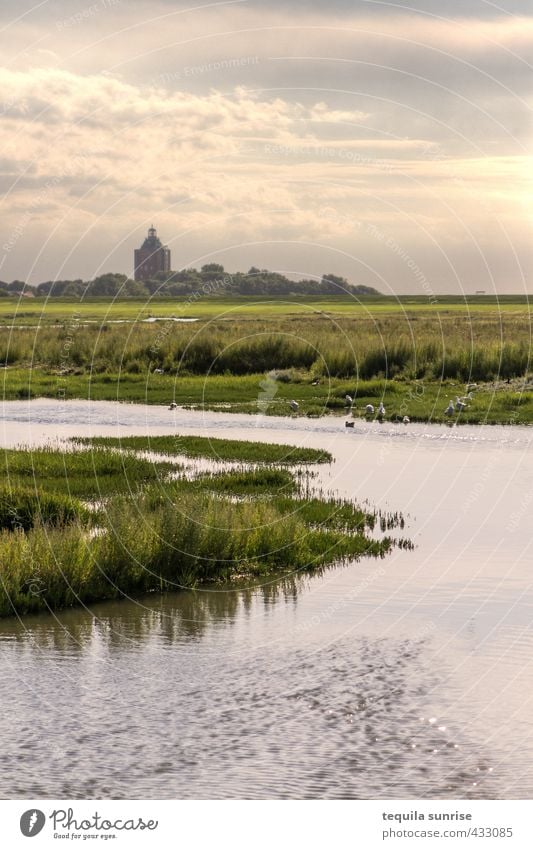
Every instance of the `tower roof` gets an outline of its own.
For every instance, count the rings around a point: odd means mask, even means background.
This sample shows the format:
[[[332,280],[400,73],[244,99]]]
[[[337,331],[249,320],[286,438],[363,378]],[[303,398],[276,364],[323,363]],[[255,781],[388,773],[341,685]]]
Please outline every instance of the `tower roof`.
[[[142,248],[147,249],[154,250],[160,247],[163,247],[161,241],[157,235],[157,232],[153,225],[148,229],[148,235],[144,241]]]

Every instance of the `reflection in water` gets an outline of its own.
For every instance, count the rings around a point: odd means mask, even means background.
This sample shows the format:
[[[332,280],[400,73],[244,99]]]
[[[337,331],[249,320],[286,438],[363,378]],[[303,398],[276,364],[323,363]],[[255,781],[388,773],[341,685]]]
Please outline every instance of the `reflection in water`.
[[[254,590],[190,593],[146,601],[145,605],[106,604],[91,613],[73,610],[58,617],[32,617],[23,626],[5,622],[1,628],[4,691],[16,694],[17,712],[0,717],[2,740],[0,791],[4,797],[144,797],[363,798],[402,795],[476,798],[496,792],[487,762],[469,746],[464,750],[460,736],[435,723],[426,709],[428,696],[439,678],[431,668],[425,639],[346,638],[321,647],[293,630],[289,642],[258,643],[247,638],[257,616],[295,599],[295,582]]]
[[[4,406],[4,443],[41,442],[52,435],[189,432],[296,444],[332,450],[337,462],[320,470],[319,486],[413,517],[405,533],[418,544],[414,552],[395,550],[389,557],[326,570],[309,577],[294,576],[236,589],[223,586],[42,616],[0,622],[0,665],[3,699],[0,712],[0,792],[3,798],[241,798],[410,798],[530,798],[533,793],[533,745],[530,696],[533,667],[533,584],[531,580],[529,511],[532,476],[529,459],[532,430],[525,428],[376,427],[375,423],[359,423],[347,432],[340,420],[283,420],[162,410],[132,405],[23,402]]]
[[[135,603],[109,603],[96,606],[93,611],[71,610],[57,615],[28,617],[22,625],[5,619],[0,626],[4,691],[15,694],[18,708],[14,716],[4,713],[0,719],[2,739],[6,742],[0,760],[5,783],[0,789],[4,796],[132,797],[223,797],[364,798],[400,795],[474,798],[495,795],[493,775],[484,755],[433,719],[427,700],[439,685],[426,636],[407,639],[350,637],[321,645],[310,631],[308,618],[301,627],[278,627],[271,620],[278,610],[297,616],[298,601],[313,587],[313,579],[295,577],[237,591],[225,588],[142,599]],[[35,763],[47,764],[42,775],[35,771]]]
[[[50,614],[27,616],[22,619],[0,619],[0,644],[4,649],[10,644],[34,645],[41,650],[72,653],[90,651],[94,640],[105,645],[108,651],[122,650],[126,643],[142,643],[151,638],[171,644],[184,640],[200,639],[208,626],[216,622],[233,623],[239,615],[248,615],[259,598],[265,606],[280,601],[298,603],[298,588],[309,584],[309,575],[293,575],[274,578],[260,584],[243,581],[242,588],[221,585],[163,596],[151,595],[136,599],[129,603],[112,601]],[[327,570],[323,568],[314,574]]]

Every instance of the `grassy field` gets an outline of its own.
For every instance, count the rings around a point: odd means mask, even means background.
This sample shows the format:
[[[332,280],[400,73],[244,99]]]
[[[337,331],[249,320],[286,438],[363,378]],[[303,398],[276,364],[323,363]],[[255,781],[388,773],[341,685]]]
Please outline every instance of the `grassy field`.
[[[400,421],[406,415],[413,421],[523,424],[533,422],[533,373],[531,369],[531,319],[526,299],[442,299],[436,304],[420,298],[273,302],[236,300],[125,302],[0,301],[0,357],[3,398],[107,399],[266,415],[365,417],[365,405],[385,403],[385,421]],[[410,546],[409,541],[388,536],[386,531],[403,527],[402,515],[379,515],[349,502],[316,498],[311,492],[309,463],[329,462],[329,454],[286,446],[178,436],[91,440],[64,452],[48,449],[3,451],[4,479],[0,499],[0,615],[54,609],[78,603],[258,575],[314,569],[351,557],[385,555],[393,545]],[[465,395],[476,384],[464,410],[447,419],[444,412],[450,400]],[[197,459],[214,463],[209,473],[193,466]],[[173,316],[198,318],[193,324],[166,320]],[[143,321],[158,315],[162,322]]]
[[[465,394],[468,383],[479,383],[479,389],[458,420],[463,422],[526,423],[533,421],[533,372],[531,368],[531,315],[525,298],[476,299],[447,298],[433,304],[422,298],[311,301],[277,302],[205,299],[196,303],[159,301],[149,305],[137,301],[72,303],[52,300],[40,303],[26,299],[20,305],[16,327],[0,326],[0,359],[4,400],[44,396],[54,398],[86,398],[167,405],[172,402],[195,408],[291,416],[290,400],[299,403],[298,415],[316,416],[343,412],[346,393],[355,399],[355,415],[361,415],[365,404],[384,401],[388,418],[407,415],[414,420],[443,422],[448,399]],[[194,323],[159,322],[146,324],[140,319],[153,309],[161,316],[196,310],[199,320]],[[0,301],[0,321],[13,321],[13,306]]]
[[[99,323],[118,321],[134,322],[156,317],[167,318],[171,317],[209,319],[218,317],[231,319],[252,318],[284,318],[288,316],[326,315],[337,316],[365,315],[378,316],[389,314],[415,313],[496,314],[501,312],[522,315],[530,314],[529,299],[525,296],[502,296],[498,298],[487,296],[443,296],[431,302],[427,297],[407,296],[374,298],[366,296],[357,298],[350,297],[324,298],[295,297],[288,299],[202,297],[195,299],[185,298],[127,299],[111,301],[107,299],[87,299],[82,302],[57,298],[0,298],[0,325],[58,323],[93,321]]]

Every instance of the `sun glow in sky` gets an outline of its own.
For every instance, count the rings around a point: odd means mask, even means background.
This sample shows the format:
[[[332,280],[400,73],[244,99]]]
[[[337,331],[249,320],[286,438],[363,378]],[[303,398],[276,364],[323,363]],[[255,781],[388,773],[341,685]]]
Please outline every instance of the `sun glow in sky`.
[[[530,2],[373,2],[369,0],[282,3],[259,0],[194,4],[140,0],[3,1],[0,13],[2,35],[0,173],[2,188],[1,280],[25,279],[34,284],[48,279],[89,278],[105,271],[132,272],[132,256],[153,221],[171,250],[174,269],[218,261],[231,270],[258,266],[306,277],[332,271],[389,293],[532,292],[531,205],[531,108],[533,101],[533,8]]]

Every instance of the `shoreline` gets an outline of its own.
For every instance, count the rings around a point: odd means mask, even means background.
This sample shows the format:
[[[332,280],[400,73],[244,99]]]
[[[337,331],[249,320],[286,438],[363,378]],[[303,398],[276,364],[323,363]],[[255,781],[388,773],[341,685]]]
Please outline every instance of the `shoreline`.
[[[432,415],[423,415],[411,412],[404,413],[402,406],[399,412],[392,413],[380,418],[376,415],[367,416],[364,412],[364,405],[376,399],[366,398],[360,408],[352,408],[351,414],[342,409],[328,408],[322,412],[306,411],[305,402],[301,404],[302,410],[294,413],[285,401],[278,402],[266,410],[257,409],[258,402],[242,403],[216,402],[210,403],[192,402],[176,403],[176,409],[183,412],[228,414],[232,416],[243,415],[250,419],[282,418],[288,421],[297,421],[322,420],[352,422],[359,424],[377,423],[383,425],[395,425],[405,428],[412,424],[450,427],[471,425],[475,426],[530,427],[533,423],[533,404],[531,410],[524,411],[524,417],[520,419],[520,412],[499,417],[494,414],[490,417],[490,410],[481,409],[472,411],[468,408],[464,411],[449,417],[442,414]],[[60,405],[83,402],[94,403],[117,403],[123,406],[145,406],[157,409],[169,409],[169,405],[159,397],[137,394],[132,397],[117,397],[117,393],[95,392],[91,381],[89,397],[85,394],[73,394],[67,397],[57,392],[45,391],[41,393],[32,391],[26,396],[22,397],[20,392],[3,393],[1,403],[6,404],[25,402],[44,402],[56,403]],[[402,420],[404,415],[408,415],[410,420],[408,424],[404,424]],[[385,393],[385,407],[390,407]],[[525,399],[524,406],[529,402]],[[500,391],[500,395],[506,394]]]
[[[271,579],[301,572],[311,574],[324,567],[368,557],[384,558],[394,548],[412,548],[411,540],[389,532],[406,525],[401,513],[360,506],[356,498],[338,498],[333,490],[316,490],[310,482],[318,465],[331,465],[333,458],[327,451],[267,442],[164,437],[153,448],[169,452],[165,460],[152,451],[151,437],[136,437],[122,446],[113,438],[97,438],[69,456],[61,446],[4,448],[3,459],[7,475],[0,513],[0,560],[3,564],[0,618],[64,609],[96,602],[233,582],[256,577]],[[185,457],[212,460],[210,469],[200,462],[193,471],[176,462]],[[225,459],[241,463],[238,468],[224,468]]]

